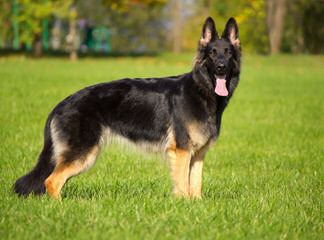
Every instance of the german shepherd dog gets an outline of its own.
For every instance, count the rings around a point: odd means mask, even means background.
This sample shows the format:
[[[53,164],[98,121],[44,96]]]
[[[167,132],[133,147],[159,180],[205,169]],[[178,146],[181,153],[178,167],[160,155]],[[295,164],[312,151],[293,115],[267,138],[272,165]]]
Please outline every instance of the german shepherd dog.
[[[83,172],[92,166],[104,144],[116,139],[164,153],[170,164],[170,171],[174,186],[174,196],[201,198],[202,176],[203,163],[205,154],[209,147],[216,139],[220,132],[222,114],[238,84],[240,71],[240,49],[238,37],[238,27],[234,18],[230,18],[221,37],[219,37],[213,19],[209,16],[204,23],[194,66],[192,71],[178,76],[160,78],[138,79],[126,79],[94,85],[83,89],[67,97],[54,108],[47,119],[44,132],[44,146],[41,152],[37,163],[33,170],[17,180],[14,186],[14,191],[21,196],[26,196],[31,193],[36,194],[43,194],[47,191],[52,198],[60,199],[60,191],[68,179]]]

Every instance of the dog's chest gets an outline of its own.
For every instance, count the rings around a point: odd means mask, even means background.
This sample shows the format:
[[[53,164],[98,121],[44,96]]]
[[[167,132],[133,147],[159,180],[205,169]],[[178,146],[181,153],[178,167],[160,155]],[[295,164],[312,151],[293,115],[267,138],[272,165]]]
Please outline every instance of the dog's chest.
[[[187,129],[188,127],[188,132],[190,140],[191,145],[194,151],[201,149],[204,146],[214,138],[214,134],[212,133],[213,129],[213,126],[209,125],[211,124],[205,123],[194,122],[189,124],[188,123]],[[215,131],[216,133],[216,129],[215,127]]]

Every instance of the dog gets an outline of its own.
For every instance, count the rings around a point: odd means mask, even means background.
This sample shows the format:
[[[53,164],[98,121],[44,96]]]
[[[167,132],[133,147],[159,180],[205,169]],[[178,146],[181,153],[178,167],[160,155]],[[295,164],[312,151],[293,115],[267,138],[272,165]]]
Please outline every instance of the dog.
[[[235,18],[230,18],[227,22],[223,34],[219,38],[213,18],[208,17],[203,25],[194,66],[192,71],[178,76],[159,78],[136,79],[125,79],[89,86],[69,96],[57,105],[48,116],[44,131],[44,145],[36,165],[29,173],[17,180],[14,186],[14,192],[21,196],[26,196],[32,193],[37,195],[47,193],[56,200],[61,198],[60,191],[68,179],[81,173],[93,166],[101,149],[115,139],[141,147],[150,148],[165,154],[170,164],[171,177],[173,181],[173,192],[175,196],[184,197],[201,198],[203,164],[205,155],[211,144],[215,142],[220,133],[222,115],[239,82],[241,50],[238,37],[239,33]]]

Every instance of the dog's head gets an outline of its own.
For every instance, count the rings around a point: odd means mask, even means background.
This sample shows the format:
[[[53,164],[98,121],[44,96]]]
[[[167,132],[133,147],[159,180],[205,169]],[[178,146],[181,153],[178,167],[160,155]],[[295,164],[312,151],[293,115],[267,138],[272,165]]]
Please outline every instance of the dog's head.
[[[240,49],[238,36],[239,32],[238,30],[238,26],[234,18],[230,18],[227,22],[223,33],[220,38],[218,34],[215,25],[214,20],[210,17],[208,17],[203,25],[201,38],[199,42],[199,53],[198,60],[200,64],[206,66],[208,71],[209,77],[213,82],[215,89],[216,94],[220,96],[228,96],[228,91],[226,87],[226,81],[230,80],[232,76],[233,70],[238,67],[238,65],[240,54]]]

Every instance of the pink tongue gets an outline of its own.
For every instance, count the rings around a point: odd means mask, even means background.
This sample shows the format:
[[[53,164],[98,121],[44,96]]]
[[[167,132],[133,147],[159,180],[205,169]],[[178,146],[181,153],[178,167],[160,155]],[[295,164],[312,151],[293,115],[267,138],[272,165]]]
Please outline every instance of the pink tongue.
[[[220,96],[226,96],[228,95],[228,91],[226,87],[226,81],[225,79],[221,79],[217,78],[216,81],[215,93]]]

